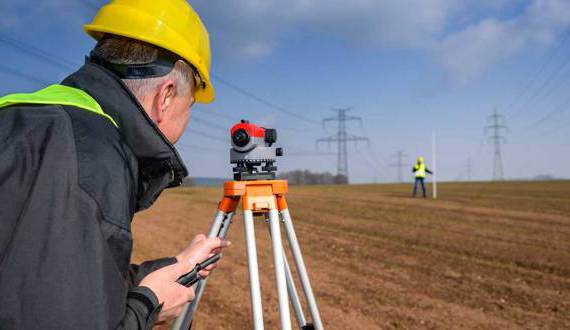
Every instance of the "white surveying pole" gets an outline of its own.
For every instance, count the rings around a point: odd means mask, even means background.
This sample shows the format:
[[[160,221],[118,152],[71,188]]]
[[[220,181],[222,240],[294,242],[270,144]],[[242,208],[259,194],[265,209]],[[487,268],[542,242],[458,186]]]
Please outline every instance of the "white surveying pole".
[[[434,131],[432,135],[432,169],[433,173],[432,177],[433,183],[433,190],[432,188],[433,195],[433,199],[437,199],[437,176],[436,159],[437,149],[436,132]]]

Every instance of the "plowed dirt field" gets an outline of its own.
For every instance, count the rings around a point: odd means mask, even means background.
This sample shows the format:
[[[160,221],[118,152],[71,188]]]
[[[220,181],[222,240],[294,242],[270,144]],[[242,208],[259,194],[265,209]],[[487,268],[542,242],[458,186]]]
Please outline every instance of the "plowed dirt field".
[[[409,198],[410,185],[367,185],[290,187],[288,201],[325,326],[329,329],[456,328],[504,329],[509,328],[570,328],[570,181],[553,182],[471,183],[450,183],[440,185],[440,200]],[[177,254],[196,234],[208,232],[222,189],[191,187],[167,191],[152,208],[136,216],[133,231],[135,246],[133,262]],[[228,237],[234,243],[227,250],[220,266],[212,275],[195,319],[194,329],[251,329],[251,313],[242,218],[236,215]],[[258,221],[256,228],[264,313],[267,330],[278,328],[279,324],[271,247],[266,223]]]

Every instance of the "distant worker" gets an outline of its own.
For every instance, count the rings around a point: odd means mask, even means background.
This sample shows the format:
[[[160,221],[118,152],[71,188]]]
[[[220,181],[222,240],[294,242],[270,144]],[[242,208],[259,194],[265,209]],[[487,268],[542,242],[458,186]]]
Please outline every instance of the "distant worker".
[[[426,198],[426,194],[425,181],[426,173],[433,174],[433,172],[428,169],[425,164],[423,156],[419,156],[416,163],[413,167],[412,171],[415,175],[415,180],[413,192],[413,196],[415,199],[417,190],[418,184],[421,184],[422,192],[424,198]]]

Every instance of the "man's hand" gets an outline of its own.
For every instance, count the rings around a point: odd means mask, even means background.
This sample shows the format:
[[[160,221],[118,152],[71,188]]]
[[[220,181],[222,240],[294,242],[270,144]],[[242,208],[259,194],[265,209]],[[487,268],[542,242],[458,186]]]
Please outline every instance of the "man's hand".
[[[192,268],[197,264],[202,262],[215,254],[220,253],[222,248],[229,246],[231,242],[223,240],[217,237],[207,239],[205,235],[200,234],[193,239],[189,246],[177,255],[176,258],[178,262],[188,262]],[[203,270],[199,272],[199,275],[204,278],[208,276],[212,270],[216,268],[219,262],[210,265]]]
[[[220,253],[221,249],[232,244],[228,241],[225,241],[218,238],[207,238],[203,235],[197,235],[188,247],[178,255],[176,257],[178,262],[155,271],[144,277],[139,285],[147,287],[153,291],[163,306],[159,316],[159,321],[164,321],[178,316],[181,312],[184,304],[194,299],[195,295],[193,287],[188,288],[176,282],[179,277],[192,270],[196,264],[202,262],[210,256],[216,253]],[[206,277],[217,266],[218,262],[209,266],[199,273],[201,277]]]

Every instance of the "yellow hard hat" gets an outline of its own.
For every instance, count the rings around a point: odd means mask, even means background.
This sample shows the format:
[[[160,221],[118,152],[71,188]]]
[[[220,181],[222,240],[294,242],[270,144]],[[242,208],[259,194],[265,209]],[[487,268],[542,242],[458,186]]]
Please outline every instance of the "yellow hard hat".
[[[195,102],[208,103],[214,100],[214,92],[210,77],[211,52],[208,33],[200,18],[186,0],[114,0],[100,9],[91,23],[84,26],[84,30],[91,36],[97,40],[101,39],[103,35],[107,33],[143,41],[170,51],[176,54],[194,66],[205,84],[195,92]]]
[[[417,158],[417,162],[420,163],[424,163],[424,157],[422,156],[420,156]]]

